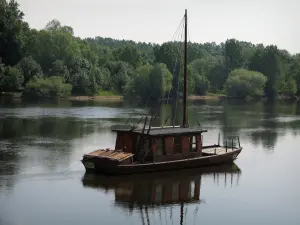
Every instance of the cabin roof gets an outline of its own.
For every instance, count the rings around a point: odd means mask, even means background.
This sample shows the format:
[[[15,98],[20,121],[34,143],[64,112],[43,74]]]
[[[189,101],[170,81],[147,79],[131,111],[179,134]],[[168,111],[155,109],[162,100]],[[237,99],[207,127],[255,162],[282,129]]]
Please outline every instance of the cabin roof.
[[[205,130],[198,128],[192,128],[174,127],[169,127],[167,128],[152,128],[150,131],[149,135],[157,136],[168,135],[176,135],[189,134],[193,134],[207,132],[207,130]],[[142,133],[142,132],[141,128],[140,130],[134,130],[135,133]],[[144,132],[146,134],[148,131],[146,128]]]
[[[173,135],[192,134],[207,132],[207,130],[204,130],[200,128],[186,128],[178,126],[176,127],[171,126],[169,127],[151,127],[151,129],[149,135],[156,136]],[[119,132],[132,132],[141,134],[142,133],[142,129],[135,129],[137,128],[131,125],[117,125],[112,127],[112,131]],[[146,127],[144,132],[146,135],[148,131],[148,127]]]

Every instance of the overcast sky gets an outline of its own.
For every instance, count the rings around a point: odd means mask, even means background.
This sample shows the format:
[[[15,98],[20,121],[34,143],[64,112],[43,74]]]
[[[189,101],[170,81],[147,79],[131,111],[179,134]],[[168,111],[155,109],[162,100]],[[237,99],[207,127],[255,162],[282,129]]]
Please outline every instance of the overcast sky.
[[[300,1],[293,0],[183,0],[66,0],[17,0],[20,4],[21,9],[25,14],[25,19],[33,28],[42,29],[50,19],[57,19],[64,25],[72,26],[76,36],[85,37],[91,37],[98,36],[149,42],[160,43],[171,40],[184,14],[184,10],[188,9],[189,31],[190,40],[194,42],[214,42],[219,43],[225,41],[229,38],[235,38],[239,40],[249,41],[253,43],[276,44],[280,48],[286,49],[292,53],[300,52]]]

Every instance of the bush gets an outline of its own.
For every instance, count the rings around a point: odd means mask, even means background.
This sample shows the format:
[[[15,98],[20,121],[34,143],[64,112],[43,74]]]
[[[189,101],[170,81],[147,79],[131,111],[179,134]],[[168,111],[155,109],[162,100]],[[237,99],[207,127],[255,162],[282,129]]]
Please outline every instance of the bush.
[[[172,86],[172,75],[165,64],[161,63],[157,63],[153,66],[149,65],[145,65],[137,68],[136,73],[137,75],[131,81],[128,87],[127,96],[137,96],[145,100],[150,98],[153,99],[158,100],[165,97],[167,93],[171,90]]]
[[[66,97],[70,95],[71,94],[72,86],[63,82],[63,78],[58,76],[51,76],[53,77],[45,78],[35,78],[29,81],[26,86],[26,93],[33,97],[47,97],[45,98],[52,97]]]
[[[239,98],[243,98],[243,99],[248,97],[253,98],[258,98],[262,96],[263,96],[264,92],[265,84],[266,86],[267,79],[264,75],[258,72],[245,70],[246,69],[235,69],[230,73],[228,78],[224,86],[224,90],[226,94],[230,97]]]

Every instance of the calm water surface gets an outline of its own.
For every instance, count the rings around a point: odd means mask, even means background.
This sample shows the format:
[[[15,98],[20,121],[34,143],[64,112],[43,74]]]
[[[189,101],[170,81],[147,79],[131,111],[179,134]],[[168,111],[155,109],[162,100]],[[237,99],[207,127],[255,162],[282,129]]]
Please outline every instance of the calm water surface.
[[[0,225],[21,225],[129,224],[265,224],[300,224],[300,148],[300,104],[295,102],[255,103],[220,102],[195,102],[189,104],[189,115],[191,126],[197,126],[197,119],[203,128],[209,130],[204,135],[204,144],[216,143],[220,132],[222,138],[239,134],[244,149],[233,165],[202,170],[189,170],[130,177],[118,179],[86,174],[80,160],[83,154],[95,149],[114,146],[115,134],[110,132],[110,126],[124,123],[130,117],[130,123],[137,123],[142,115],[158,115],[154,125],[172,122],[168,117],[174,115],[174,107],[167,105],[153,106],[145,108],[138,107],[128,103],[82,102],[32,103],[11,102],[2,100],[0,104]],[[178,107],[176,112],[177,122],[180,122],[182,108]],[[180,197],[176,195],[180,189]]]

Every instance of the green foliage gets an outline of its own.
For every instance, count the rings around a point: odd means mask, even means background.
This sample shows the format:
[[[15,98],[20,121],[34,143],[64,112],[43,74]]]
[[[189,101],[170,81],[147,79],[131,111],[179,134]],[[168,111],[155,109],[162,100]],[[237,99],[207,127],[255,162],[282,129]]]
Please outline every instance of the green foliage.
[[[112,84],[112,91],[113,91],[118,94],[124,94],[128,92],[128,90],[131,79],[134,79],[136,75],[134,70],[132,66],[129,64],[125,62],[121,61],[112,61],[114,62],[109,62],[107,65],[108,70],[110,71]]]
[[[97,94],[97,96],[114,96],[115,94],[111,91],[99,91]]]
[[[222,90],[227,78],[227,70],[224,64],[220,62],[218,62],[212,69],[207,77],[210,83],[210,87],[211,91],[216,92]]]
[[[59,76],[51,76],[53,77],[45,78],[35,78],[29,81],[26,86],[26,93],[31,96],[36,97],[45,97],[49,98],[56,97],[65,97],[70,95],[71,93],[72,86],[69,84],[64,83],[63,78]]]
[[[31,57],[25,57],[18,63],[18,67],[22,73],[24,77],[24,83],[22,84],[25,84],[31,79],[36,76],[37,77],[42,77],[43,75],[42,70],[39,64]]]
[[[245,70],[246,69],[234,69],[229,75],[224,87],[225,92],[228,96],[236,98],[240,98],[244,99],[248,97],[253,98],[258,98],[264,95],[264,88],[267,81],[267,78],[262,74],[258,72]]]
[[[182,52],[178,49],[178,45],[174,43],[168,42],[166,43],[165,43],[160,46],[155,46],[154,48],[155,62],[159,63],[163,63],[167,65],[168,70],[172,72],[173,74],[176,64],[181,66],[182,62]]]
[[[129,90],[127,93],[127,95],[132,96],[139,96],[144,99],[146,100],[152,91],[149,85],[150,85],[149,75],[153,68],[151,65],[147,64],[139,67],[136,70],[136,75],[135,79],[132,79],[130,85]]]
[[[276,46],[267,46],[265,49],[261,50],[261,49],[257,50],[250,61],[250,69],[258,71],[264,74],[268,79],[265,89],[265,93],[269,99],[276,97],[277,93],[278,81],[281,76],[284,76],[282,63],[280,60],[279,52]]]
[[[166,42],[161,45],[150,43],[99,37],[82,39],[74,36],[73,28],[55,19],[48,22],[43,30],[30,29],[29,25],[22,19],[24,15],[16,1],[0,0],[0,84],[1,90],[16,90],[26,87],[29,82],[37,81],[41,83],[53,82],[41,77],[61,77],[62,81],[72,85],[72,95],[96,95],[100,93],[112,93],[122,95],[139,96],[146,99],[153,92],[152,98],[158,99],[166,95],[170,91],[171,98],[177,96],[178,83],[180,94],[183,90],[183,42]],[[244,85],[249,89],[238,95],[256,97],[262,94],[250,85],[260,79],[253,75],[254,81],[250,80],[243,75],[249,72],[242,72],[238,70],[242,68],[260,72],[268,79],[263,93],[269,98],[274,98],[278,94],[289,96],[300,95],[300,56],[291,54],[285,50],[277,49],[276,45],[265,47],[261,44],[255,45],[251,43],[228,38],[225,43],[217,44],[215,42],[202,44],[189,42],[187,59],[188,63],[188,94],[193,95],[202,95],[208,92],[220,93],[225,89],[229,91],[237,90]],[[236,77],[228,77],[230,73],[236,70],[242,74]],[[36,94],[38,96],[53,96],[46,91],[46,94]],[[30,89],[37,91],[41,93],[40,89]],[[253,93],[247,91],[252,89]]]
[[[203,75],[207,77],[209,77],[209,76],[216,65],[218,65],[218,63],[217,58],[213,57],[209,56],[211,57],[200,58],[193,61],[192,61],[190,65],[194,68],[196,72]]]
[[[294,80],[297,86],[297,89],[296,94],[299,95],[300,95],[300,55],[296,55],[291,63],[291,64],[287,73],[287,76]]]
[[[69,71],[67,67],[62,60],[57,60],[53,62],[52,65],[51,69],[49,71],[48,76],[60,76],[65,80],[70,80],[70,75]]]
[[[18,91],[21,87],[23,83],[24,79],[24,77],[22,73],[17,67],[12,67],[8,66],[4,69],[4,74],[2,74],[2,78],[0,82],[0,90],[11,92]],[[3,69],[0,68],[0,70],[3,70]],[[1,74],[0,75],[1,77]],[[1,71],[0,72],[1,73]]]
[[[153,66],[149,65],[145,65],[137,68],[136,73],[136,77],[131,81],[130,86],[130,91],[126,94],[131,95],[139,96],[143,99],[146,100],[150,98],[153,99],[160,99],[165,97],[167,93],[171,90],[172,86],[172,75],[165,64],[161,63],[157,63]]]
[[[234,39],[230,39],[226,41],[225,46],[225,50],[224,54],[225,58],[225,64],[229,72],[235,69],[240,68],[243,66],[244,60],[242,56],[242,49],[238,41]]]
[[[206,94],[206,93],[209,89],[210,88],[210,84],[207,78],[207,77],[197,74],[195,77],[195,94],[198,95],[202,95]]]
[[[137,49],[134,45],[129,45],[118,49],[114,51],[114,55],[116,59],[117,62],[118,60],[126,62],[130,64],[135,68],[140,65],[141,61],[141,56]]]
[[[72,27],[68,26],[61,26],[61,24],[58,20],[54,19],[47,23],[47,24],[45,28],[45,30],[52,31],[62,31],[68,33],[72,35],[74,35],[74,32]]]
[[[297,90],[297,85],[294,79],[293,78],[289,78],[288,80],[284,82],[281,89],[281,93],[286,96],[288,97],[292,97],[296,94]]]
[[[150,94],[151,92],[151,97],[155,99],[159,99],[165,97],[166,93],[170,91],[172,87],[172,75],[165,64],[161,63],[156,63],[149,74],[149,86],[152,90],[148,93]]]
[[[0,58],[2,58],[2,62],[6,65],[12,66],[16,64],[23,56],[22,50],[24,47],[23,37],[24,33],[28,30],[28,24],[23,21],[24,13],[19,10],[19,4],[14,0],[8,1],[10,2],[2,1],[0,3]]]

